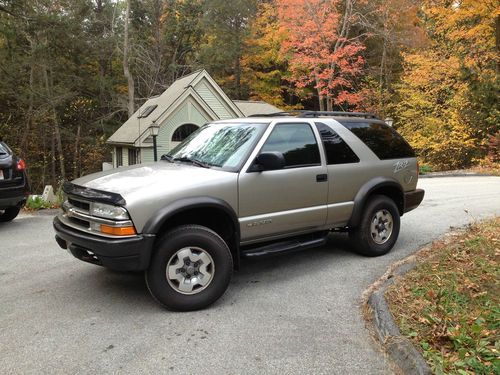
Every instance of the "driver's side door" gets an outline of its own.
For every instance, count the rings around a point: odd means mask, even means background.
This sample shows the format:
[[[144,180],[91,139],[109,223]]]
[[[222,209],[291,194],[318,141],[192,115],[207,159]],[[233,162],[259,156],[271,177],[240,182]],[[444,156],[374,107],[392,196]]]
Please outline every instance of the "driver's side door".
[[[263,152],[281,152],[286,160],[284,168],[276,170],[255,171],[251,168],[243,169],[239,176],[239,212],[241,232],[241,238],[243,242],[262,237],[273,237],[290,233],[306,232],[325,225],[327,214],[327,198],[328,190],[327,171],[323,153],[318,144],[317,135],[311,125],[307,123],[278,123],[274,127],[257,155]]]

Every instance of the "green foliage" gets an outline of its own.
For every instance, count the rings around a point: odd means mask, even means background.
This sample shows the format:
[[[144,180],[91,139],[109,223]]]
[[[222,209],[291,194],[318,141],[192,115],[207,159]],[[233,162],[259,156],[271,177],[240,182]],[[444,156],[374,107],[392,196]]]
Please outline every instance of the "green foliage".
[[[432,167],[428,165],[420,165],[419,169],[419,173],[423,175],[424,174],[432,172]]]
[[[31,210],[38,210],[50,208],[52,208],[55,206],[50,203],[44,200],[39,196],[35,196],[35,197],[30,196],[27,200],[25,207],[26,209]]]

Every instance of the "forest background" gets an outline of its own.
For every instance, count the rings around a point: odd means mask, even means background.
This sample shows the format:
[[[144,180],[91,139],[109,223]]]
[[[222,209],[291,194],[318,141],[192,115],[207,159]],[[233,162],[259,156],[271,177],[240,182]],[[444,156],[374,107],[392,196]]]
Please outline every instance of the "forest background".
[[[201,68],[206,68],[232,99],[264,100],[283,109],[350,110],[375,112],[380,118],[393,117],[395,127],[416,148],[421,163],[436,171],[499,163],[500,122],[499,91],[500,6],[496,0],[0,0],[0,136],[27,161],[29,174],[35,193],[46,184],[58,185],[62,181],[100,170],[102,162],[111,160],[110,148],[104,142],[148,97],[162,93],[176,78]]]

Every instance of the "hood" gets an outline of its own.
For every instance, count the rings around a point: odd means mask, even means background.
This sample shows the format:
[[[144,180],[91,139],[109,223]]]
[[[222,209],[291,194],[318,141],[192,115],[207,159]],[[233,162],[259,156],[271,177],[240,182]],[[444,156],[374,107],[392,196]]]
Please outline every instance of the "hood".
[[[229,172],[195,166],[189,164],[160,161],[160,162],[141,164],[128,167],[122,167],[102,172],[92,174],[76,179],[71,183],[93,189],[120,194],[125,200],[128,203],[146,195],[150,199],[156,196],[164,196],[170,193],[187,192],[190,190],[196,190],[236,178],[237,174]]]

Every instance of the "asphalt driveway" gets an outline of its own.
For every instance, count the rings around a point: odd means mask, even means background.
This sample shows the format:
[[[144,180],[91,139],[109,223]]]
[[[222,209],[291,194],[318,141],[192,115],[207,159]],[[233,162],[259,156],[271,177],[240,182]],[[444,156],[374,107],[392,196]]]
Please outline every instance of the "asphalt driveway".
[[[189,313],[174,313],[166,311],[153,302],[146,289],[142,275],[113,272],[78,261],[56,246],[51,225],[52,216],[47,214],[25,215],[8,224],[0,224],[0,369],[3,374],[75,373],[262,374],[390,374],[390,367],[366,331],[359,307],[362,292],[385,271],[389,264],[410,254],[421,246],[442,235],[452,227],[460,227],[470,222],[500,213],[500,177],[449,177],[420,180],[419,187],[426,189],[426,197],[421,207],[403,217],[400,238],[392,252],[381,258],[365,258],[350,252],[345,235],[333,234],[327,246],[294,254],[263,260],[244,261],[240,272],[236,273],[227,293],[217,303],[207,310]]]

